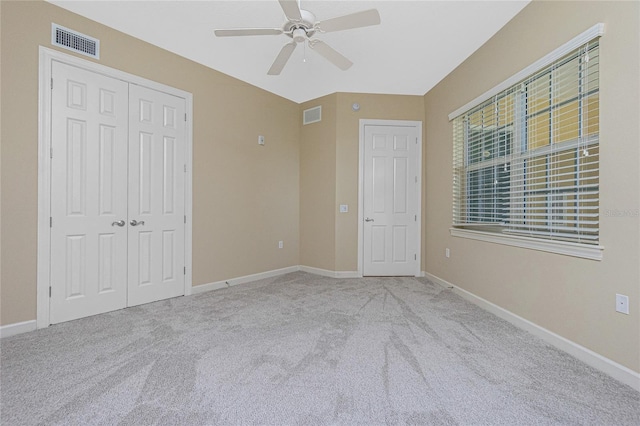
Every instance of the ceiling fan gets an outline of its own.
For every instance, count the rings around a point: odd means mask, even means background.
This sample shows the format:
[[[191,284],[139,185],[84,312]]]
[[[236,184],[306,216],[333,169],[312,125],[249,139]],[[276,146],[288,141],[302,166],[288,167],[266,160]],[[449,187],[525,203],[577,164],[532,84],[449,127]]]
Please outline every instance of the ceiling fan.
[[[346,70],[352,66],[352,62],[327,44],[320,40],[312,38],[316,33],[334,32],[380,24],[380,17],[376,8],[333,18],[318,22],[314,14],[299,7],[297,0],[278,0],[283,10],[287,20],[281,28],[253,28],[219,29],[214,31],[217,37],[240,36],[277,35],[285,34],[293,40],[284,46],[276,58],[268,72],[269,75],[279,75],[283,69],[298,44],[306,41],[310,47],[336,66],[342,70]]]

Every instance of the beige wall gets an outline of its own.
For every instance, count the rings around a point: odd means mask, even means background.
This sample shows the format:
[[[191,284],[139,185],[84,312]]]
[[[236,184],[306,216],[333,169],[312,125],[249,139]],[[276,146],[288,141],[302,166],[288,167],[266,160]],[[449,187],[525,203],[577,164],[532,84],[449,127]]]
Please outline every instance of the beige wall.
[[[427,245],[425,261],[427,272],[453,283],[522,317],[636,371],[640,371],[640,230],[638,217],[606,217],[605,210],[637,210],[640,206],[639,145],[640,135],[638,121],[640,110],[639,64],[640,2],[558,2],[536,1],[528,6],[494,37],[425,96],[426,119]],[[605,23],[605,34],[600,41],[600,150],[600,200],[601,243],[605,248],[603,261],[594,261],[458,238],[450,237],[452,189],[452,127],[447,115],[598,22]],[[615,293],[628,294],[631,304],[630,315],[615,313]],[[447,247],[451,249],[451,258],[446,260],[444,253]]]
[[[299,105],[244,83],[44,2],[23,2],[1,1],[1,121],[1,233],[2,263],[0,295],[0,325],[36,319],[36,260],[38,111],[38,45],[50,47],[51,21],[101,40],[101,64],[191,92],[194,100],[193,163],[193,284],[197,285],[299,264],[299,122],[291,118],[299,116]],[[263,148],[256,143],[259,133],[265,136],[266,144]],[[276,243],[284,240],[284,248],[279,250]]]
[[[359,119],[407,120],[424,121],[424,100],[422,96],[382,95],[376,94],[338,93],[304,103],[300,110],[322,105],[322,122],[302,126],[300,154],[301,214],[301,252],[300,257],[302,265],[334,271],[357,271],[358,225]],[[339,204],[346,204],[350,207],[348,213],[339,213]],[[352,110],[353,102],[358,102],[362,108],[357,112]]]
[[[322,106],[322,121],[301,126],[300,137],[300,259],[301,265],[335,271],[335,221],[334,210],[336,186],[336,105],[337,95],[333,94],[301,104],[298,124],[302,122],[302,110],[318,106]]]
[[[422,96],[411,96],[349,93],[339,93],[337,100],[336,159],[336,191],[333,212],[336,224],[335,230],[336,248],[335,246],[336,271],[357,271],[358,221],[358,178],[359,156],[359,119],[401,120],[424,121],[424,102]],[[339,213],[339,204],[349,204],[349,213]],[[360,103],[360,110],[355,112],[351,109],[354,102]]]

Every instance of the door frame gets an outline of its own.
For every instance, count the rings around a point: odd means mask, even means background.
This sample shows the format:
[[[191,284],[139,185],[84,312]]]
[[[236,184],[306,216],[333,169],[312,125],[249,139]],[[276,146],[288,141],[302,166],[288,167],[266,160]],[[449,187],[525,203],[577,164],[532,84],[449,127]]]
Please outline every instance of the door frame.
[[[51,212],[50,208],[51,190],[51,98],[52,64],[55,61],[124,81],[131,84],[135,84],[185,99],[186,106],[185,147],[186,172],[185,177],[185,267],[184,295],[192,294],[192,171],[193,97],[191,93],[93,62],[45,47],[39,46],[38,131],[38,212],[37,235],[37,279],[36,290],[37,312],[36,325],[38,329],[50,326],[50,302],[49,291],[51,274],[50,273],[50,222]]]
[[[408,127],[416,128],[418,134],[417,165],[418,180],[417,195],[417,228],[419,236],[416,250],[418,259],[414,276],[418,277],[423,275],[421,270],[422,258],[421,254],[422,248],[422,178],[422,150],[423,142],[422,121],[396,120],[366,119],[359,119],[359,160],[358,183],[358,257],[357,272],[359,277],[363,277],[364,249],[364,173],[365,126],[385,126]]]

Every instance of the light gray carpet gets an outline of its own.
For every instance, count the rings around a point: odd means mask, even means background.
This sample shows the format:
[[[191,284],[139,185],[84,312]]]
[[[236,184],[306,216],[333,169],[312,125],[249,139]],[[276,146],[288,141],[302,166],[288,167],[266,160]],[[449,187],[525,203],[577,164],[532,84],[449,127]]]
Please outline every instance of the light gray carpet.
[[[177,298],[62,324],[1,340],[1,424],[6,425],[49,424],[197,425],[210,424],[321,425],[325,424],[532,425],[557,424],[640,425],[640,394],[536,338],[425,279],[403,278],[330,279],[303,273],[295,273],[189,297]]]

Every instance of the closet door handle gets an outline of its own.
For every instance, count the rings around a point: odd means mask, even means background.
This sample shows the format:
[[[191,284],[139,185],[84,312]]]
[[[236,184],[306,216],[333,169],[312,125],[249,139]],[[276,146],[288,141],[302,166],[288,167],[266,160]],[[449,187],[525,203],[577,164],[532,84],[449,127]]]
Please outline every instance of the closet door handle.
[[[375,220],[370,218],[365,218],[365,222],[372,222]]]
[[[144,226],[145,222],[143,221],[139,221],[139,222],[134,219],[135,220],[131,220],[130,225],[132,226],[136,226],[140,225]]]
[[[125,225],[125,220],[119,220],[121,221],[116,221],[112,222],[112,226],[116,226],[116,225],[120,227],[126,226]]]

